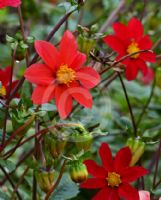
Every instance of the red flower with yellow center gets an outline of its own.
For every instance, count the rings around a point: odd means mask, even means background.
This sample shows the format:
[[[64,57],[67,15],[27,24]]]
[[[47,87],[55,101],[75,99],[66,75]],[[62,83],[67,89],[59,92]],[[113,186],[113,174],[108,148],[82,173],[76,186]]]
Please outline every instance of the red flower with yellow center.
[[[124,56],[129,54],[136,53],[136,54],[130,56],[123,61],[122,62],[125,66],[126,74],[126,78],[129,80],[133,80],[135,79],[137,75],[139,70],[143,73],[144,77],[148,72],[148,68],[146,64],[146,62],[151,62],[151,63],[155,62],[155,57],[156,57],[154,53],[149,51],[145,52],[135,53],[141,50],[150,50],[152,46],[152,43],[148,35],[144,35],[144,31],[143,27],[141,23],[138,19],[134,18],[132,18],[129,22],[127,26],[121,23],[116,22],[113,26],[114,31],[114,35],[108,35],[104,38],[104,42],[109,46],[115,51],[118,53],[116,60],[118,60]]]
[[[0,0],[0,8],[3,8],[9,6],[13,7],[17,7],[21,4],[21,0]]]
[[[97,85],[100,81],[100,77],[98,73],[91,67],[81,67],[86,60],[86,56],[82,53],[77,50],[77,45],[76,41],[74,37],[70,31],[66,31],[63,36],[60,43],[60,48],[56,49],[51,43],[43,41],[35,41],[35,48],[37,52],[44,62],[45,63],[37,63],[30,66],[25,72],[25,78],[36,85],[36,87],[32,95],[32,99],[35,104],[43,104],[48,102],[53,99],[55,99],[57,108],[60,115],[63,119],[68,116],[72,109],[72,100],[75,99],[79,103],[85,107],[90,108],[92,107],[92,97],[89,90]]]
[[[132,156],[131,152],[129,148],[130,147],[125,147],[119,150],[116,155],[113,159],[112,154],[110,149],[107,143],[102,143],[102,144],[99,150],[99,154],[101,158],[102,162],[102,166],[99,165],[92,160],[87,160],[84,162],[88,170],[89,174],[90,174],[94,177],[88,179],[83,183],[81,184],[81,188],[94,189],[100,189],[100,191],[91,199],[94,200],[119,200],[123,198],[127,200],[139,200],[139,194],[137,190],[128,183],[130,183],[136,180],[140,177],[147,174],[147,170],[142,167],[137,166],[129,167]]]
[[[9,84],[11,72],[11,67],[6,67],[4,70],[0,69],[0,99],[6,99],[8,97],[9,93]],[[16,81],[13,81],[11,86],[11,90],[15,87],[18,82],[18,80],[14,80]],[[13,97],[19,97],[19,95],[17,94]]]

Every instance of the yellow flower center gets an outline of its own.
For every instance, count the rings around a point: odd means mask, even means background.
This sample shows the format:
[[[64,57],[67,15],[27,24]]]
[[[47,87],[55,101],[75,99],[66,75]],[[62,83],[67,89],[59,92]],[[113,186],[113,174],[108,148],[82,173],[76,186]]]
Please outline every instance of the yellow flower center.
[[[127,51],[127,53],[130,54],[134,53],[139,51],[141,49],[137,46],[139,45],[135,42],[133,42],[128,46]],[[136,57],[137,59],[140,54],[138,53],[133,55],[130,57],[135,59]]]
[[[4,86],[0,86],[0,96],[4,97],[5,95],[6,97],[6,92],[7,94],[6,89]]]
[[[74,70],[71,68],[67,66],[69,65],[61,65],[59,69],[56,74],[57,79],[60,84],[64,84],[69,85],[69,83],[70,83],[76,78],[76,74]]]
[[[121,183],[122,182],[119,174],[118,174],[114,172],[110,172],[109,171],[108,176],[106,179],[108,182],[108,186],[113,187],[111,188],[115,187],[118,187]]]

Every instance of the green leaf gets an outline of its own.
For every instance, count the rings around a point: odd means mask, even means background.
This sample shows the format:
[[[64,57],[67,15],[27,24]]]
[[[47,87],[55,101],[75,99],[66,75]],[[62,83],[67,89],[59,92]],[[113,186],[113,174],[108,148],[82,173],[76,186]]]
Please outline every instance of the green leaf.
[[[55,191],[50,198],[50,200],[67,200],[72,198],[76,196],[77,196],[78,192],[79,194],[79,189],[77,185],[73,182],[71,180],[69,176],[68,175],[64,175],[59,185]]]
[[[10,200],[10,199],[7,194],[2,191],[0,191],[0,200]]]

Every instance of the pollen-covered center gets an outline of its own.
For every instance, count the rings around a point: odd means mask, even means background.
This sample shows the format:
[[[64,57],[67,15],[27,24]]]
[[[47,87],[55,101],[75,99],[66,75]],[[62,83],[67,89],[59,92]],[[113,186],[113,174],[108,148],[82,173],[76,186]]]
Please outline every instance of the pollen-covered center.
[[[138,47],[138,43],[134,42],[133,42],[128,46],[127,51],[127,53],[130,54],[134,53],[139,51],[141,49]],[[136,58],[134,59],[139,58],[137,57],[141,54],[138,53],[136,54],[135,54],[129,57],[134,58]]]
[[[69,65],[61,65],[59,69],[56,74],[57,81],[61,84],[64,84],[69,85],[69,83],[71,83],[76,77],[76,72],[71,68],[67,66]]]
[[[0,85],[0,96],[4,97],[5,95],[6,97],[6,92],[7,94],[6,89],[4,86]]]
[[[115,172],[110,172],[109,171],[108,176],[106,179],[108,183],[108,186],[113,187],[111,188],[115,187],[119,187],[120,183],[121,185],[121,180],[120,175]]]

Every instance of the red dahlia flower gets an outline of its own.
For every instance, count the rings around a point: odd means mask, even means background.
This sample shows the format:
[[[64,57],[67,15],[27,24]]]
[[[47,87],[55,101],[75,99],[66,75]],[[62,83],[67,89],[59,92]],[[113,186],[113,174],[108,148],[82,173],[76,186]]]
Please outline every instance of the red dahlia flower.
[[[63,36],[60,43],[60,49],[56,49],[51,43],[43,41],[35,41],[35,48],[37,52],[44,62],[44,64],[40,63],[33,64],[26,70],[25,74],[25,78],[36,85],[36,87],[32,95],[32,99],[35,104],[41,104],[49,102],[53,98],[55,99],[57,108],[62,119],[66,118],[72,109],[72,100],[73,98],[77,101],[82,105],[88,108],[92,108],[92,97],[88,89],[95,87],[99,83],[100,79],[99,75],[93,68],[89,67],[81,67],[86,60],[86,56],[77,50],[77,45],[76,41],[74,37],[70,31],[66,31]]]
[[[0,97],[1,99],[5,99],[7,98],[9,94],[8,95],[9,91],[9,84],[11,72],[11,67],[6,67],[4,70],[0,69]],[[11,90],[14,89],[14,88],[18,82],[18,80],[14,80],[16,81],[13,81],[11,86]],[[13,97],[19,97],[19,95],[17,94]]]
[[[114,35],[109,35],[104,38],[104,42],[108,45],[115,51],[118,53],[118,57],[115,59],[119,60],[123,56],[137,52],[140,50],[148,50],[152,47],[152,43],[148,35],[144,35],[144,31],[143,27],[141,23],[138,19],[134,18],[132,18],[129,22],[127,26],[121,23],[114,23],[113,27],[114,31]],[[148,68],[146,64],[146,62],[155,62],[155,54],[152,52],[147,51],[147,52],[138,53],[133,55],[130,57],[121,62],[126,66],[126,77],[128,80],[132,80],[136,78],[137,74],[140,69],[144,76],[145,76],[148,70]]]
[[[100,166],[92,160],[86,160],[85,163],[86,167],[87,165],[88,172],[94,177],[89,179],[88,179],[83,183],[81,185],[82,188],[95,189],[100,189],[100,190],[92,200],[118,200],[122,198],[124,198],[127,200],[139,200],[139,194],[137,190],[129,184],[129,183],[134,181],[139,178],[139,177],[144,175],[147,174],[147,170],[142,167],[137,166],[131,167],[129,166],[132,156],[130,149],[127,147],[120,149],[116,155],[113,159],[112,154],[108,144],[104,143],[100,146],[99,152],[102,162],[102,166]]]
[[[13,7],[17,7],[21,4],[21,0],[0,0],[0,8],[3,8],[9,6]]]

